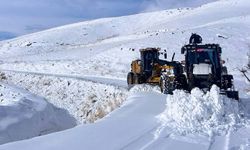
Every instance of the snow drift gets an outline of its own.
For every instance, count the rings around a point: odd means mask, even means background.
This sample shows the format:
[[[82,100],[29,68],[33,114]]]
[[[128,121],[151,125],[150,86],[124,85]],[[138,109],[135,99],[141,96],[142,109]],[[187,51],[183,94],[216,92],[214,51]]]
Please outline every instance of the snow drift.
[[[64,110],[56,108],[51,104],[46,102],[46,100],[40,97],[33,95],[26,91],[16,87],[14,87],[1,83],[0,86],[0,100],[1,98],[0,107],[0,144],[1,144],[13,141],[26,139],[47,134],[54,132],[63,130],[74,127],[76,123],[75,119],[72,117]]]
[[[104,117],[122,104],[126,100],[127,96],[127,90],[121,87],[103,84],[93,82],[75,78],[75,79],[67,77],[57,76],[50,76],[35,74],[21,73],[17,73],[5,72],[7,78],[6,82],[17,85],[29,90],[31,92],[46,98],[47,102],[48,101],[57,107],[67,110],[77,121],[78,124],[87,123],[92,123],[97,120]]]
[[[240,124],[245,122],[244,118],[242,118],[240,114],[241,114],[238,101],[230,99],[225,96],[220,95],[220,91],[218,87],[214,85],[208,93],[204,94],[204,92],[197,88],[193,89],[190,94],[180,90],[175,90],[173,94],[168,96],[166,102],[166,108],[164,112],[158,116],[159,119],[163,126],[167,126],[174,129],[178,134],[186,134],[199,132],[200,133],[210,134],[213,133],[222,134],[228,130],[229,128],[233,128]]]

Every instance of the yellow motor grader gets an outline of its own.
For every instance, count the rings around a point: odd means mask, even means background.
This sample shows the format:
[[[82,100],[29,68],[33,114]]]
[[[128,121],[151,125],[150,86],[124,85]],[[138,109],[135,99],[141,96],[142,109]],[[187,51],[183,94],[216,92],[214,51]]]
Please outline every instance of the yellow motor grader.
[[[160,48],[146,48],[144,49],[140,49],[140,51],[141,59],[139,59],[132,61],[131,66],[131,72],[128,73],[127,78],[127,82],[129,86],[135,84],[142,84],[146,83],[159,85],[162,89],[163,84],[162,77],[161,79],[162,74],[168,74],[169,77],[172,76],[171,81],[177,83],[174,85],[180,85],[182,86],[186,80],[182,80],[183,76],[183,68],[180,62],[174,61],[174,56],[173,54],[172,61],[168,61],[160,59],[159,58],[160,54],[164,54],[165,60],[167,56],[166,52],[164,53],[160,53]],[[175,87],[176,89],[179,87]]]

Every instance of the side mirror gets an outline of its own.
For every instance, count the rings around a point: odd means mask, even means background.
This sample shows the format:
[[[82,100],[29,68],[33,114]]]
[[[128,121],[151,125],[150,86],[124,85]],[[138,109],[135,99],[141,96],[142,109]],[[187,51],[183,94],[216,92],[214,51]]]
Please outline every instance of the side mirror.
[[[184,54],[185,53],[185,49],[186,48],[182,47],[181,52],[181,54]]]
[[[167,53],[165,49],[164,52],[164,59],[167,59]]]
[[[220,46],[218,49],[219,54],[220,53],[222,53],[222,50]]]

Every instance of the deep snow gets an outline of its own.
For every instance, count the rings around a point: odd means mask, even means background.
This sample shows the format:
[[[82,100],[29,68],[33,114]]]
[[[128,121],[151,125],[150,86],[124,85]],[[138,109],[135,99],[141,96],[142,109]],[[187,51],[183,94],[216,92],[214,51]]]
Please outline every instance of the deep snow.
[[[96,78],[84,77],[77,79],[77,77],[74,78],[69,76],[51,76],[43,74],[34,74],[15,72],[16,73],[9,72],[5,72],[9,75],[7,75],[8,82],[13,83],[27,89],[33,93],[43,97],[46,97],[48,101],[58,107],[69,111],[70,114],[76,119],[78,124],[93,122],[105,116],[116,108],[120,106],[126,99],[128,92],[126,88],[117,86],[113,86],[112,83],[105,82],[106,78]],[[97,83],[93,82],[99,80],[97,79],[102,80]],[[117,82],[120,80],[116,79],[116,84],[120,85]],[[102,81],[106,84],[101,84]],[[126,82],[122,80],[121,83]]]
[[[0,146],[1,149],[50,149],[119,149],[250,149],[250,131],[248,121],[250,117],[249,85],[238,70],[246,65],[248,61],[247,55],[250,43],[250,0],[223,0],[194,8],[183,8],[123,17],[102,19],[65,26],[21,37],[11,40],[0,42],[0,69],[6,76],[5,84],[14,84],[26,89],[33,93],[45,98],[49,102],[62,109],[66,109],[78,122],[76,123],[95,122],[91,124],[84,124],[68,130],[24,141],[11,143]],[[234,75],[236,88],[240,91],[240,103],[218,95],[216,87],[204,95],[197,88],[190,95],[181,91],[176,91],[174,96],[160,94],[158,87],[152,87],[147,85],[137,86],[128,91],[126,84],[126,75],[130,68],[130,61],[139,57],[138,48],[149,47],[160,47],[167,50],[169,56],[176,52],[176,60],[181,60],[180,49],[183,44],[187,43],[189,36],[195,32],[201,34],[205,43],[220,43],[223,49],[222,57],[225,61],[229,71]]]
[[[72,117],[71,117],[67,111],[60,109],[55,107],[44,99],[29,92],[15,86],[11,86],[0,82],[0,96],[1,100],[0,105],[0,145],[7,142],[21,140],[43,135],[50,133],[59,131],[74,127],[76,124],[76,120]]]
[[[193,89],[190,94],[180,90],[176,90],[173,95],[169,95],[166,100],[166,107],[164,112],[158,116],[159,119],[163,127],[168,126],[174,130],[178,134],[184,135],[192,133],[203,133],[207,135],[214,134],[219,134],[217,135],[225,134],[230,128],[234,128],[239,127],[244,124],[249,124],[242,114],[245,114],[241,109],[238,102],[232,99],[227,98],[226,96],[220,95],[220,89],[214,85],[211,90],[204,94],[204,92],[197,88]]]

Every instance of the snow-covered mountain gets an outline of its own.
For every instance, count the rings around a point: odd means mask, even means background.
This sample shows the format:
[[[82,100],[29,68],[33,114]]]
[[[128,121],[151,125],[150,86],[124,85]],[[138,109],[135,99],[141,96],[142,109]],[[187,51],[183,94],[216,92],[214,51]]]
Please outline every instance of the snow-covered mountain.
[[[0,145],[0,149],[115,149],[250,149],[249,107],[250,107],[249,85],[238,70],[247,65],[248,61],[247,55],[250,49],[250,0],[221,0],[195,8],[188,8],[174,9],[122,17],[99,19],[56,28],[0,42],[0,68],[2,81],[1,85],[8,88],[1,88],[2,98],[0,105],[1,118],[0,123],[0,143],[25,139],[69,128],[77,124],[77,126],[71,129],[27,140]],[[127,89],[126,76],[130,68],[131,61],[139,57],[139,49],[149,47],[160,47],[163,51],[165,48],[170,56],[175,52],[177,61],[183,59],[180,50],[182,46],[187,43],[192,32],[202,35],[204,43],[219,43],[223,48],[222,56],[230,73],[234,75],[236,88],[240,91],[240,103],[219,95],[218,90],[215,86],[205,95],[198,89],[194,89],[189,95],[181,91],[176,91],[173,96],[160,94],[158,87],[153,87],[146,85],[136,86],[130,90]],[[13,94],[9,92],[20,93],[12,99]],[[13,116],[13,110],[21,114]],[[34,94],[29,99],[26,94]],[[65,123],[65,126],[59,126],[59,123]],[[46,119],[45,115],[54,116]],[[22,88],[26,90],[15,90]],[[21,123],[25,121],[25,126]]]

